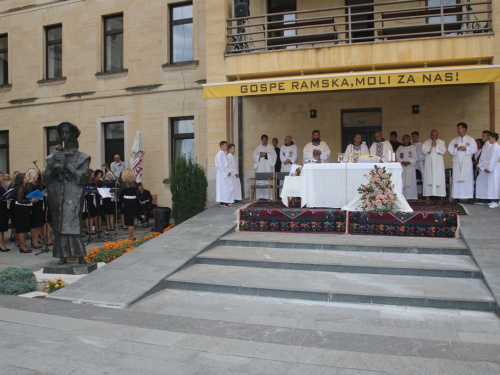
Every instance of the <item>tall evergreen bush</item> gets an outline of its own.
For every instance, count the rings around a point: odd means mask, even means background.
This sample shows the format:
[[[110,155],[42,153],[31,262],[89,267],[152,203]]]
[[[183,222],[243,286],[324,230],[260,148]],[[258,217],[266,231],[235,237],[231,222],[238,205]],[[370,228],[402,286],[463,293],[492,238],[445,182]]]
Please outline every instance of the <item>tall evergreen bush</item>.
[[[203,211],[205,207],[207,195],[207,183],[203,166],[183,156],[176,159],[170,178],[170,186],[172,198],[172,215],[177,225],[194,216]]]

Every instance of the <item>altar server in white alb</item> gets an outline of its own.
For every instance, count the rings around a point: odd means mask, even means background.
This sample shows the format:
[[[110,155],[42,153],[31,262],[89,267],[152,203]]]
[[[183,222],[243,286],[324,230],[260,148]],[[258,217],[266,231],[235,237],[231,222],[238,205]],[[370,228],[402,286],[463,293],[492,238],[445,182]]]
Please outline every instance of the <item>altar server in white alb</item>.
[[[241,182],[239,178],[239,172],[238,165],[234,156],[235,152],[235,144],[229,144],[228,149],[227,160],[228,158],[229,169],[231,173],[230,177],[232,178],[233,182],[234,202],[238,202],[242,200]]]
[[[220,203],[221,207],[228,207],[234,203],[233,181],[231,177],[231,172],[226,154],[228,147],[228,143],[225,141],[220,141],[220,151],[216,154],[215,161],[215,165],[217,169],[216,186],[216,201]]]
[[[279,156],[282,163],[281,166],[281,172],[290,172],[292,164],[297,163],[299,156],[297,147],[292,140],[292,136],[288,135],[284,139],[284,145],[280,149],[280,154]]]
[[[472,157],[477,151],[477,147],[475,139],[467,135],[467,124],[462,122],[457,125],[457,130],[458,136],[449,143],[448,150],[453,157],[453,173],[452,198],[457,199],[472,199],[474,196],[474,185]]]
[[[429,197],[435,202],[440,197],[446,197],[446,184],[445,177],[444,156],[446,152],[446,146],[444,141],[438,138],[439,135],[437,130],[432,130],[430,134],[430,138],[422,144],[422,151],[425,156],[423,179],[423,196]]]
[[[346,149],[344,155],[343,162],[348,162],[349,158],[348,155],[352,153],[353,157],[352,159],[354,162],[358,162],[359,158],[359,156],[364,155],[368,155],[369,153],[368,146],[367,148],[366,144],[362,143],[362,136],[360,133],[356,133],[353,139],[353,143],[349,144]]]
[[[253,154],[254,168],[256,172],[274,172],[274,167],[276,162],[277,156],[275,150],[273,146],[268,144],[268,136],[264,134],[261,137],[261,145],[257,146]],[[257,189],[256,194],[257,199],[271,199],[273,198],[268,196],[268,189]],[[266,184],[266,181],[257,181],[257,184]]]
[[[325,141],[321,141],[320,136],[320,131],[315,129],[312,133],[312,141],[307,144],[306,145],[303,150],[303,157],[304,163],[314,160],[314,161],[324,163],[328,163],[331,151]]]
[[[498,140],[498,133],[491,133],[489,136],[489,146],[486,152],[483,150],[479,164],[476,166],[479,172],[476,182],[476,196],[478,199],[491,200],[489,207],[494,208],[500,207],[499,201],[500,195],[500,167],[498,163],[500,155],[500,147],[497,142]]]
[[[390,142],[384,139],[381,130],[374,133],[375,142],[371,145],[370,150],[370,155],[375,155],[381,158],[381,162],[385,163],[390,161],[388,157],[389,151],[393,152],[393,148]]]
[[[403,135],[402,139],[403,145],[399,146],[396,152],[396,161],[401,163],[403,167],[403,171],[402,176],[403,186],[402,190],[403,196],[407,199],[418,199],[416,177],[416,168],[417,154],[416,147],[410,144],[410,135]]]

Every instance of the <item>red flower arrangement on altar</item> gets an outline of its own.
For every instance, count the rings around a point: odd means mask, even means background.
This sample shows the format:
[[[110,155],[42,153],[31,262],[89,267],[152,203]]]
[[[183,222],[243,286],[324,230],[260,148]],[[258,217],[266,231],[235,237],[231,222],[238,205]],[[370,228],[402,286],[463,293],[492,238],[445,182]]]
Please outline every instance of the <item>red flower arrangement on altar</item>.
[[[394,191],[395,187],[391,180],[392,174],[387,172],[385,167],[379,167],[375,165],[368,175],[364,175],[369,179],[367,183],[360,186],[357,191],[361,196],[362,203],[359,207],[364,211],[394,212],[395,205],[394,203],[398,195]]]

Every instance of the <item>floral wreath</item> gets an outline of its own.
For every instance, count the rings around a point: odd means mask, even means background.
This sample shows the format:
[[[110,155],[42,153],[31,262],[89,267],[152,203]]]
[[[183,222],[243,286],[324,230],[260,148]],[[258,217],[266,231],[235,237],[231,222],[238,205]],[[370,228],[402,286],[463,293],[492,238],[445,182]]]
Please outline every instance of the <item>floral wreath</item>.
[[[392,174],[387,172],[385,167],[379,167],[375,165],[368,175],[364,175],[369,179],[367,183],[361,185],[357,190],[361,197],[362,202],[359,207],[364,211],[368,211],[370,210],[378,212],[394,212],[397,195],[394,191],[395,187],[391,180]]]

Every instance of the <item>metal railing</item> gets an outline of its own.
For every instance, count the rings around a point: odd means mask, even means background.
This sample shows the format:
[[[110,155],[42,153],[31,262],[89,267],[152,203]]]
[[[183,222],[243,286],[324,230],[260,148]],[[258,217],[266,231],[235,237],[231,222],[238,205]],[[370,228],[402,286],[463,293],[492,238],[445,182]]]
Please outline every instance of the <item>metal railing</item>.
[[[444,0],[440,1],[440,5],[422,5],[423,1],[409,0],[397,0],[377,3],[335,7],[301,11],[269,14],[227,19],[227,54],[246,53],[344,44],[383,42],[390,40],[442,37],[449,37],[480,33],[492,34],[492,0],[473,0],[456,4],[444,4]]]

